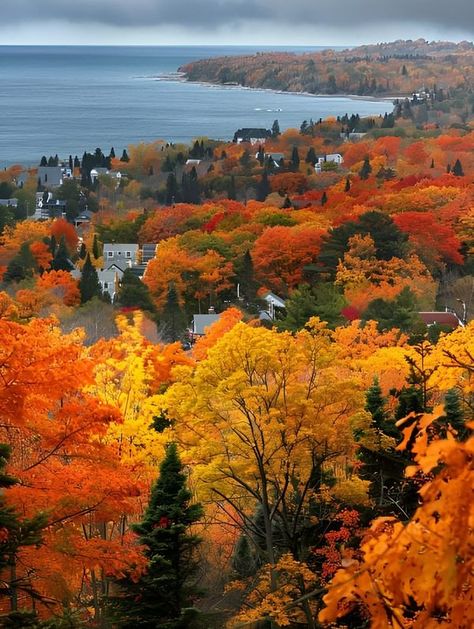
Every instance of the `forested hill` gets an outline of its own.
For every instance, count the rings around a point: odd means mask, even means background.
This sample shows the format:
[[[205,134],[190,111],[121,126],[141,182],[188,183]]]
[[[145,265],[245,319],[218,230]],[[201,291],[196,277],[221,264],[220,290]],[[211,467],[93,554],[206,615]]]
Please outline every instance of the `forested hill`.
[[[420,39],[365,46],[341,51],[330,50],[300,54],[276,52],[272,53],[259,53],[247,56],[225,57],[201,60],[182,66],[179,70],[185,73],[188,80],[227,84],[237,84],[251,87],[319,94],[402,95],[436,88],[446,90],[463,88],[470,90],[474,83],[474,45],[470,42],[453,43],[447,42],[430,42]]]

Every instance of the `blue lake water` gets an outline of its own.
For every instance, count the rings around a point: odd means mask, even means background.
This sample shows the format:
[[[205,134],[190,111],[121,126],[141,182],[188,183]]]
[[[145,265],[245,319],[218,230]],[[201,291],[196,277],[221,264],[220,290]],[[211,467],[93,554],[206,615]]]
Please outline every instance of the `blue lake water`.
[[[101,147],[106,152],[113,145],[117,153],[129,144],[163,139],[174,142],[188,142],[199,135],[220,139],[231,139],[236,129],[243,127],[270,127],[277,118],[281,128],[298,127],[304,119],[355,113],[362,115],[379,114],[392,109],[391,102],[384,102],[308,96],[232,87],[209,86],[172,80],[166,77],[188,61],[214,56],[247,54],[270,49],[263,47],[212,46],[167,47],[35,47],[0,46],[0,162],[2,166],[14,163],[36,164],[42,155],[57,154],[62,157]],[[281,47],[280,49],[301,52],[309,48]]]

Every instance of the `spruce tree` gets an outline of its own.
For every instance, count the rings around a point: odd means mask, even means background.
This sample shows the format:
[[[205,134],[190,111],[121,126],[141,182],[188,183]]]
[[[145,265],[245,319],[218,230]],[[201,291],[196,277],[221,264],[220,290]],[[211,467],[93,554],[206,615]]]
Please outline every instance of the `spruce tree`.
[[[19,251],[15,257],[9,263],[3,277],[3,282],[19,282],[29,277],[33,276],[34,272],[38,270],[36,261],[30,250],[29,243],[23,243],[21,246]]]
[[[300,160],[298,148],[295,145],[292,150],[291,159],[291,166],[294,171],[297,171],[299,168]]]
[[[99,244],[98,241],[97,234],[94,234],[92,249],[92,253],[95,259],[97,260],[100,256]]]
[[[160,317],[160,322],[163,326],[162,335],[167,342],[176,342],[181,336],[186,326],[185,316],[180,306],[177,291],[173,283],[170,283],[168,290],[167,299],[163,310]]]
[[[69,253],[65,241],[64,236],[62,236],[53,259],[51,263],[51,268],[56,271],[62,270],[66,271],[70,271],[74,268],[69,258]]]
[[[457,440],[461,441],[466,441],[470,433],[470,429],[466,426],[464,414],[461,404],[460,396],[457,390],[453,388],[447,391],[445,397],[444,411],[445,413],[437,422],[442,437],[446,438],[448,426],[452,428],[456,431]]]
[[[276,120],[274,120],[271,131],[272,135],[273,138],[277,138],[281,133],[280,130],[279,122],[276,118]]]
[[[97,272],[91,261],[89,252],[87,254],[79,283],[79,288],[81,296],[81,303],[84,303],[90,300],[94,297],[100,297],[102,293],[101,287],[99,281]]]
[[[262,174],[261,180],[257,183],[257,201],[264,201],[270,192],[271,191],[270,186],[268,179],[268,173],[266,169],[265,169]]]
[[[321,205],[323,206],[327,203],[327,199],[328,200],[326,191],[324,190],[322,194],[321,201]]]
[[[121,162],[129,162],[130,160],[130,159],[126,150],[127,149],[124,149],[122,155],[120,159]]]
[[[131,269],[126,269],[122,277],[119,292],[118,290],[117,303],[123,307],[131,307],[140,308],[141,310],[155,314],[155,308],[150,296],[148,288],[132,271]]]
[[[87,254],[87,250],[86,246],[84,242],[82,242],[80,247],[79,254],[79,258],[84,260]]]
[[[247,250],[242,258],[238,267],[237,276],[240,287],[240,295],[245,298],[247,302],[252,302],[256,300],[258,284],[255,279],[254,267],[252,258],[249,250]]]
[[[359,174],[360,178],[364,180],[368,179],[370,174],[372,171],[372,167],[368,156],[366,156],[364,160],[363,164],[359,172]]]
[[[452,174],[459,177],[463,177],[464,173],[462,165],[459,159],[456,159],[456,161],[452,169]]]
[[[191,504],[192,495],[187,486],[186,477],[178,453],[176,444],[171,443],[167,448],[158,479],[152,488],[149,504],[141,522],[130,527],[138,536],[139,543],[145,547],[145,554],[148,561],[147,571],[137,583],[128,577],[117,581],[123,593],[116,603],[120,613],[120,626],[124,629],[184,629],[191,627],[199,612],[192,606],[199,594],[195,581],[195,577],[198,566],[195,555],[201,540],[188,529],[202,517],[203,511],[200,504]]]
[[[351,182],[349,177],[346,177],[346,180],[344,190],[346,193],[350,191],[351,187]]]

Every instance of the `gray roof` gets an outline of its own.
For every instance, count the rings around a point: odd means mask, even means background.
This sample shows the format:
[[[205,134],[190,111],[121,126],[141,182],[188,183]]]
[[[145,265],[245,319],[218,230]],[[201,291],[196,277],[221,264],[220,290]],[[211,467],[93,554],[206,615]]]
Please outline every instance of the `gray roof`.
[[[221,315],[219,314],[198,314],[193,316],[193,334],[198,335],[204,335],[206,329],[219,319]]]
[[[110,251],[114,252],[123,251],[129,251],[133,252],[138,250],[138,243],[104,243],[103,248],[104,246],[104,251]]]
[[[60,166],[40,166],[38,169],[38,176],[43,186],[50,187],[60,186],[62,183],[63,175],[62,170]]]

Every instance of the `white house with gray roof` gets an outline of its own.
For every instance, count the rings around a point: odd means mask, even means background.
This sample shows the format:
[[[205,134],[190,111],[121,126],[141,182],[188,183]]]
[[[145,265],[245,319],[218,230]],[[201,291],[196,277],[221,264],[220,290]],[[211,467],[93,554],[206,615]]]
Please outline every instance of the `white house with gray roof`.
[[[137,243],[105,243],[103,249],[104,269],[108,269],[113,265],[115,265],[123,271],[137,264],[139,247]]]

